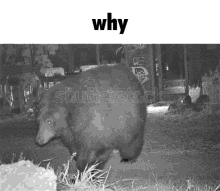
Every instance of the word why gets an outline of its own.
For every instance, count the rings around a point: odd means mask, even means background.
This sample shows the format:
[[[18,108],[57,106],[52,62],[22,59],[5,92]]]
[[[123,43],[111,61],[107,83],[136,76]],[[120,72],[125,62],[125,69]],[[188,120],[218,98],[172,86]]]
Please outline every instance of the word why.
[[[107,30],[117,30],[117,23],[119,24],[120,30],[120,34],[123,34],[125,30],[126,26],[128,22],[128,19],[123,19],[125,20],[119,19],[112,19],[112,13],[107,13],[107,19],[92,19],[93,24],[94,28],[94,30],[104,30],[106,26],[106,21],[107,23]]]

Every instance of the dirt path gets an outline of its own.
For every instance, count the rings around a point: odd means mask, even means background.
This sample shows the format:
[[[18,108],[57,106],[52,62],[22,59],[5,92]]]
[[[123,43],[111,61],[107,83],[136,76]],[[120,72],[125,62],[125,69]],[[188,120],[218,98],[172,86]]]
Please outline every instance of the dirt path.
[[[145,146],[142,153],[137,162],[131,165],[129,164],[118,164],[116,161],[113,170],[114,172],[110,178],[114,179],[138,177],[144,179],[149,179],[155,182],[159,180],[166,182],[171,182],[175,184],[179,184],[186,183],[186,180],[190,179],[201,184],[202,183],[207,184],[211,182],[215,183],[219,180],[220,176],[220,150],[216,149],[199,151],[195,149],[191,150],[185,150],[181,149],[180,144],[180,140],[176,140],[175,138],[169,136],[162,133],[161,129],[165,128],[157,123],[158,116],[163,115],[163,110],[160,112],[149,111],[148,118],[149,122],[148,127],[150,129],[146,135],[146,140]],[[109,163],[114,164],[113,160]],[[148,152],[149,147],[150,147],[150,151]],[[164,111],[167,109],[166,107]]]
[[[156,115],[156,113],[149,111],[148,119],[149,121],[147,126],[148,130],[146,136],[146,142],[141,155],[136,163],[130,164],[120,164],[120,159],[117,153],[113,153],[105,169],[108,169],[111,165],[111,170],[109,175],[108,182],[118,181],[120,179],[138,179],[157,181],[162,180],[166,182],[180,183],[187,182],[184,180],[191,179],[206,183],[210,181],[214,181],[219,179],[220,171],[220,150],[216,149],[202,150],[185,150],[181,149],[180,144],[181,141],[164,133],[164,126],[158,123],[158,111]],[[34,141],[37,131],[37,127],[35,123],[31,122],[30,124],[25,123],[16,123],[12,126],[0,126],[0,154],[1,158],[4,163],[10,163],[14,152],[17,156],[22,152],[27,159],[34,160],[35,164],[47,159],[51,159],[51,165],[55,167],[59,166],[67,161],[68,157],[70,157],[66,148],[56,140],[51,142],[46,146],[42,148],[35,145]],[[74,164],[72,168],[74,169]]]

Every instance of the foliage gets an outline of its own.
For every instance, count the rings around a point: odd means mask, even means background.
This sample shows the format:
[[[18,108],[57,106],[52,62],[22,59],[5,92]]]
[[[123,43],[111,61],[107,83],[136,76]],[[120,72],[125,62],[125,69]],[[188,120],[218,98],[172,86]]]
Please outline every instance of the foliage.
[[[116,53],[117,55],[120,50],[122,54],[123,53],[125,52],[125,49],[132,50],[143,49],[148,45],[146,44],[125,44],[121,47],[119,47],[116,51]]]
[[[37,63],[41,65],[41,68],[52,68],[53,66],[53,65],[49,59],[48,60],[48,55],[43,55],[39,56],[37,60],[39,62]]]
[[[56,50],[58,49],[58,45],[48,45],[28,44],[9,44],[7,45],[3,45],[1,50],[1,54],[3,54],[3,63],[6,63],[6,65],[12,65],[21,62],[22,65],[27,65],[32,64],[30,65],[35,66],[36,62],[42,55],[55,54]]]
[[[210,76],[210,71],[214,72],[216,69],[219,63],[217,52],[217,48],[216,50],[207,50],[207,45],[187,45],[188,52],[190,59],[188,60],[189,68],[189,85],[193,87],[201,86],[202,78],[204,76]]]
[[[214,61],[216,60],[210,59],[207,59],[203,60],[198,60],[190,63],[190,67],[189,84],[190,86],[195,87],[200,86],[202,81],[203,76],[211,77],[212,74],[216,69],[218,65],[218,63]]]
[[[29,88],[29,86],[36,86],[39,80],[38,76],[34,73],[27,72],[29,73],[25,73],[21,75],[22,88],[24,89],[24,90]]]
[[[215,103],[219,103],[220,102],[219,95],[220,76],[220,64],[216,69],[215,71],[209,70],[209,72],[205,74],[202,78],[203,86],[203,88],[206,94],[210,96],[211,100],[215,102]]]

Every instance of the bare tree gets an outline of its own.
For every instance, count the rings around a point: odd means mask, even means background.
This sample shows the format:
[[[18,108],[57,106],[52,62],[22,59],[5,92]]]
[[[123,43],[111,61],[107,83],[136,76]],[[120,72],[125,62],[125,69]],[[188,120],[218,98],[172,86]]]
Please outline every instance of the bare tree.
[[[189,95],[189,73],[188,69],[187,54],[187,45],[184,44],[183,47],[184,45],[184,61],[185,75],[185,94],[188,95]]]
[[[68,47],[68,52],[69,66],[69,70],[71,71],[75,70],[75,66],[73,52],[73,46],[75,45],[69,44]]]

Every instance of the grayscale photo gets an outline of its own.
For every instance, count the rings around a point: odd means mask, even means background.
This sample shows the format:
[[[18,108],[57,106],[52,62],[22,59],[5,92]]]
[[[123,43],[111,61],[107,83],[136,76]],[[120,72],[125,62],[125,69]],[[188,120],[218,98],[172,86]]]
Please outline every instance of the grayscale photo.
[[[218,190],[218,184],[220,176],[220,123],[220,44],[214,44],[0,44],[0,168],[1,190],[41,190],[71,190],[85,184],[92,191],[91,185],[95,185],[96,189],[111,190],[134,190],[135,185],[142,186],[142,190],[210,190]],[[25,179],[18,180],[23,174],[30,177],[21,189],[18,185]]]

